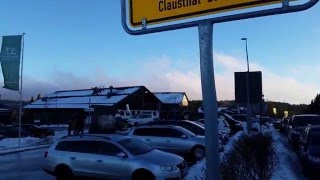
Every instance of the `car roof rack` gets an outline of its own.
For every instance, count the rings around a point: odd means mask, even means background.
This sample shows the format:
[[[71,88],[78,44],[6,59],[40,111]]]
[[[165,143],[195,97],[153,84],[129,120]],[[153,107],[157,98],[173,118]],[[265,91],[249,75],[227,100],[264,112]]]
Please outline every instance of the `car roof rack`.
[[[85,136],[88,137],[95,137],[102,138],[108,140],[112,140],[108,137],[104,136],[100,135],[102,136],[95,134],[80,134],[82,135],[78,135],[64,136],[59,139],[64,139],[68,138],[77,137],[81,138]]]

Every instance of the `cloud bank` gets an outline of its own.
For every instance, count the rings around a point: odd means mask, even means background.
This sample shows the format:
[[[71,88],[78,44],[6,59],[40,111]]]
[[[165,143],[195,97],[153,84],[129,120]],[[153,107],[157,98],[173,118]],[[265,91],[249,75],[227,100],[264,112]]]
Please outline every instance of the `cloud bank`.
[[[181,91],[186,92],[190,100],[197,100],[202,99],[201,81],[199,64],[192,66],[188,66],[181,68],[174,65],[174,60],[164,56],[159,58],[151,58],[142,65],[137,67],[136,71],[141,73],[138,77],[134,76],[130,77],[112,77],[100,68],[87,77],[77,76],[71,72],[66,72],[57,70],[53,70],[46,81],[40,80],[36,78],[27,76],[24,77],[24,87],[23,96],[25,100],[29,100],[31,96],[36,97],[39,92],[43,96],[58,90],[83,89],[97,86],[102,87],[108,87],[111,85],[115,87],[120,86],[128,86],[143,85],[152,91],[166,91],[164,92]],[[297,80],[294,76],[293,72],[291,77],[281,76],[269,69],[267,69],[261,65],[257,64],[253,60],[250,64],[250,70],[262,71],[263,81],[263,92],[266,99],[276,101],[283,101],[296,104],[305,103],[309,103],[315,96],[320,88],[319,83],[309,83]],[[234,72],[246,70],[246,60],[221,53],[214,53],[215,79],[218,100],[234,100]],[[18,92],[11,91],[0,88],[0,93],[3,99],[19,99]],[[198,62],[198,59],[193,62]]]

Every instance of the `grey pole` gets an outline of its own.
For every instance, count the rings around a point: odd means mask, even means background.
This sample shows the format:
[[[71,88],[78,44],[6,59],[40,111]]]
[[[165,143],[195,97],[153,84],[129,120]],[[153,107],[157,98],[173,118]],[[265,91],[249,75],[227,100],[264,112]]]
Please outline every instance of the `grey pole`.
[[[23,68],[24,52],[24,44],[25,38],[24,40],[25,33],[23,33],[22,38],[22,42],[21,59],[21,66],[20,71],[21,69],[20,76],[21,76],[20,79],[20,99],[19,116],[19,148],[21,145],[21,128],[22,112],[22,100],[23,86],[22,88],[23,84]]]
[[[218,130],[217,115],[218,117],[217,108],[217,101],[215,85],[214,77],[213,58],[212,37],[213,39],[213,24],[209,22],[203,22],[198,25],[199,35],[200,59],[201,80],[202,88],[202,92],[204,111],[205,126],[206,132],[205,130],[206,160],[206,180],[216,180],[220,179],[220,169],[219,171],[220,157],[218,147]]]
[[[248,133],[250,133],[252,128],[251,118],[250,117],[251,113],[250,102],[250,91],[249,86],[250,88],[249,79],[249,75],[250,71],[249,64],[248,49],[247,40],[249,39],[245,38],[240,39],[243,40],[244,40],[246,44],[246,51],[247,67],[247,80],[246,84],[247,88],[247,111],[246,109],[247,117],[247,127]]]

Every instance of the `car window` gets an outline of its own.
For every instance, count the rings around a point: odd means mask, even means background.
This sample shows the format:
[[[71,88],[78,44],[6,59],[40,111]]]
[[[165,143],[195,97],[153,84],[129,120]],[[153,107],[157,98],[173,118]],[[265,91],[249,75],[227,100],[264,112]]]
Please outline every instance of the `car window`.
[[[199,125],[194,123],[195,124],[191,123],[180,123],[182,124],[178,126],[180,126],[195,134],[196,135],[204,136],[205,134],[205,129]]]
[[[161,137],[167,137],[180,138],[183,136],[181,135],[185,135],[183,133],[175,129],[167,128],[163,128],[163,131],[160,131],[164,133],[160,134],[163,136]]]
[[[315,125],[320,125],[320,116],[297,116],[293,118],[293,125],[296,126],[307,126],[308,124]]]
[[[100,153],[104,155],[112,156],[116,156],[118,153],[123,152],[119,147],[111,143],[107,142],[101,142],[99,143],[100,145]]]
[[[153,129],[147,128],[138,128],[140,129],[135,129],[135,132],[134,130],[133,135],[142,136],[154,136],[154,132]]]
[[[62,141],[57,145],[55,149],[61,151],[75,152],[84,153],[88,153],[99,154],[99,142],[95,141]]]
[[[131,139],[127,139],[119,141],[118,143],[126,149],[132,154],[135,155],[144,154],[149,152],[153,150],[153,148],[143,142],[139,140],[134,138],[129,138]]]
[[[136,129],[133,134],[135,135],[142,136],[147,136],[164,137],[178,137],[180,138],[183,134],[183,133],[174,129],[168,128],[138,128],[140,129]]]
[[[152,116],[147,114],[143,114],[139,115],[139,118],[152,118]]]

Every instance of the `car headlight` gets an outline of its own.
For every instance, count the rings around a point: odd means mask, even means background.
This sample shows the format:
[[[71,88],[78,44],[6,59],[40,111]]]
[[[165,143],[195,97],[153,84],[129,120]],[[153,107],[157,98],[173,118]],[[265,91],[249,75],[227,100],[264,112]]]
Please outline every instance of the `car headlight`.
[[[237,123],[236,126],[241,126],[241,123]]]
[[[308,157],[310,161],[311,161],[315,163],[320,163],[320,157],[312,156],[309,155]]]
[[[160,170],[163,171],[168,171],[169,172],[177,170],[177,167],[174,165],[162,165],[164,166],[160,166]]]

